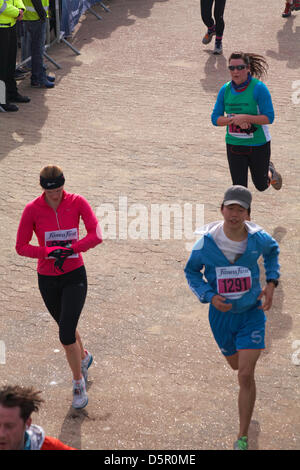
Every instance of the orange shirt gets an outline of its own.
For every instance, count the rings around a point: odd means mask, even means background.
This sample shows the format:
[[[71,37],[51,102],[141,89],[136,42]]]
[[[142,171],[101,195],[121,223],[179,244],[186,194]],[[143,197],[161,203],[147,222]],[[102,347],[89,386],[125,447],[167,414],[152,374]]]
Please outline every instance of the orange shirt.
[[[47,436],[46,436],[44,440],[43,444],[40,450],[78,450],[76,449],[71,447],[61,442],[59,439]]]

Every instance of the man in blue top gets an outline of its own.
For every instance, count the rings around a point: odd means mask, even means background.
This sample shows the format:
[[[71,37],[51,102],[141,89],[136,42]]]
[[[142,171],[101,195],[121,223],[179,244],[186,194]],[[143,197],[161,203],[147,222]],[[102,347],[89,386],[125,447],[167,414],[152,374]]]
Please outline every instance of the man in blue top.
[[[254,375],[256,363],[264,346],[265,326],[266,317],[263,311],[271,308],[274,290],[277,285],[280,274],[278,261],[279,249],[277,242],[259,226],[248,221],[252,197],[250,191],[242,186],[236,185],[229,188],[225,193],[221,210],[224,220],[209,224],[198,232],[201,236],[194,246],[185,269],[185,274],[190,288],[202,303],[209,303],[209,321],[216,342],[232,369],[238,370],[239,389],[239,409],[240,427],[237,440],[234,445],[234,449],[243,450],[248,448],[248,430],[255,403],[256,389]],[[262,254],[266,272],[266,286],[261,290],[259,278],[260,274],[257,262]]]
[[[250,171],[254,185],[260,192],[265,190],[271,185],[278,190],[282,187],[282,177],[275,169],[274,165],[270,160],[271,150],[269,126],[274,120],[274,111],[270,92],[264,83],[258,79],[266,74],[268,65],[261,55],[236,52],[229,57],[229,69],[232,80],[228,82],[220,89],[211,118],[214,126],[227,126],[226,140],[228,161],[233,185],[241,185],[248,187],[248,168]]]

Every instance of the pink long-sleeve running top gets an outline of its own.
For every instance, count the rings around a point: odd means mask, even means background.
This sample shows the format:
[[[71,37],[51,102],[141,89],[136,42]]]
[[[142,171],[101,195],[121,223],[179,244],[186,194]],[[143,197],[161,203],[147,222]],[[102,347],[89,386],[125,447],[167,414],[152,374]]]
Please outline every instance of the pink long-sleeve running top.
[[[81,252],[85,252],[89,249],[94,247],[102,242],[102,235],[100,226],[96,217],[91,207],[84,197],[77,194],[71,194],[63,191],[62,200],[56,210],[50,207],[45,200],[45,193],[35,199],[26,205],[20,221],[17,233],[16,250],[19,255],[34,258],[38,258],[37,269],[38,273],[44,275],[59,275],[54,266],[55,259],[47,256],[47,247],[56,246],[71,247],[75,253],[65,260],[63,269],[65,273],[72,271],[78,268],[84,264]],[[80,240],[79,233],[80,217],[83,220],[87,233],[85,237]],[[31,244],[33,233],[36,235],[39,246]]]

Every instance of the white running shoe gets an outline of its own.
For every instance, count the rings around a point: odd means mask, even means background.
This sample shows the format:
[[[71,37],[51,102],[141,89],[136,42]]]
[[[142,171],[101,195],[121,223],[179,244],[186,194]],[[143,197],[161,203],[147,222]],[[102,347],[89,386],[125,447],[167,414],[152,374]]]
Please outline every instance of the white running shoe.
[[[81,371],[86,383],[87,383],[88,377],[88,369],[92,363],[93,361],[93,356],[86,350],[85,349],[86,354],[85,358],[81,361]]]
[[[88,403],[88,398],[86,390],[85,381],[83,377],[80,381],[74,381],[73,379],[73,399],[72,406],[76,409],[81,409],[85,407]]]
[[[215,45],[213,52],[214,55],[221,55],[223,52],[222,41],[217,41],[216,40]]]

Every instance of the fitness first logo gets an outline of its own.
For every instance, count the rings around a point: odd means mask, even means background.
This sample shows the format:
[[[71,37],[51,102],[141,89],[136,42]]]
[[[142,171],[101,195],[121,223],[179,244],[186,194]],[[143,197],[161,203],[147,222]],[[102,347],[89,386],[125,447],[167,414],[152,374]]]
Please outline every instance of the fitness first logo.
[[[69,240],[77,237],[77,229],[70,229],[72,230],[57,231],[51,232],[47,232],[48,234],[48,239],[56,239],[54,240],[60,239],[64,240],[65,239]]]
[[[221,268],[220,271],[220,275],[224,276],[229,275],[234,275],[239,276],[244,274],[248,274],[249,271],[247,267],[243,267],[239,266],[237,267],[225,268]]]

